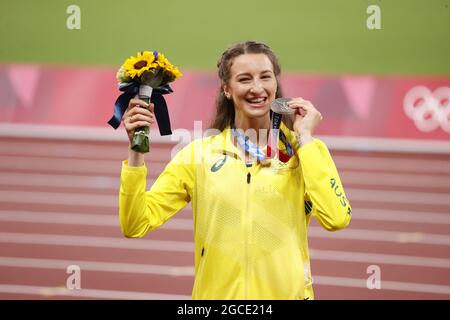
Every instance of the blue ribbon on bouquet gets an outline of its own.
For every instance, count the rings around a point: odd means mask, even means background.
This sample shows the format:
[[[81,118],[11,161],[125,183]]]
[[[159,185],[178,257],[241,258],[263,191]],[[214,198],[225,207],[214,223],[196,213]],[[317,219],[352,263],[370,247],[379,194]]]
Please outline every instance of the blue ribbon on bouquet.
[[[168,135],[172,134],[169,115],[166,102],[163,95],[172,93],[173,91],[171,87],[167,84],[153,89],[150,101],[155,105],[154,112],[159,129],[161,135]],[[112,117],[108,122],[115,130],[119,127],[130,100],[138,94],[140,84],[136,82],[129,82],[119,84],[119,90],[123,92],[117,99],[114,106],[114,113]]]

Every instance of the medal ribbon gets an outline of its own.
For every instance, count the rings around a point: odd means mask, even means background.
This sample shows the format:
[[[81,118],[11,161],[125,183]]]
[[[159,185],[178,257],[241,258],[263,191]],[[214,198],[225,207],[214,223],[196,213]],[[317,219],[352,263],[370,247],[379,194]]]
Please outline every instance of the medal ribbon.
[[[278,152],[279,156],[279,160],[283,162],[287,162],[293,154],[293,149],[282,130],[279,129],[280,123],[281,123],[281,114],[273,113],[273,117],[271,134],[269,134],[270,139],[268,144],[266,154],[257,145],[250,141],[249,137],[245,136],[241,129],[236,129],[233,123],[231,133],[235,136],[237,141],[243,150],[247,152],[259,161],[264,160],[273,156]],[[278,143],[279,139],[285,146],[287,154],[278,149]],[[280,117],[275,117],[276,114]],[[271,145],[276,146],[271,148]]]
[[[247,152],[255,158],[260,161],[266,159],[266,155],[257,145],[250,141],[249,137],[244,135],[244,134],[241,129],[236,129],[233,124],[232,132],[233,136],[235,136],[237,141],[241,147],[241,148]]]

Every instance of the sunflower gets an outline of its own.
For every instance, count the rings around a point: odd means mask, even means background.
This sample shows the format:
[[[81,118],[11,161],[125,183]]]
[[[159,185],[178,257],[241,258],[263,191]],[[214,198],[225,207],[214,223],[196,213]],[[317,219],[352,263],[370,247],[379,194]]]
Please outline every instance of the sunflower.
[[[167,69],[167,67],[171,65],[169,61],[167,59],[162,53],[158,53],[158,54],[156,62],[160,68]]]
[[[160,68],[162,68],[171,80],[170,81],[176,80],[182,76],[181,72],[179,71],[177,67],[173,66],[168,60],[162,53],[158,53],[158,57],[156,61],[156,62]]]
[[[127,76],[133,79],[137,76],[139,77],[146,71],[157,68],[157,63],[155,63],[155,58],[152,52],[145,51],[143,52],[138,52],[136,57],[132,56],[124,62],[123,67]]]
[[[179,79],[182,75],[182,74],[177,67],[171,66],[168,69],[167,67],[167,71],[171,74],[174,79],[174,80]]]

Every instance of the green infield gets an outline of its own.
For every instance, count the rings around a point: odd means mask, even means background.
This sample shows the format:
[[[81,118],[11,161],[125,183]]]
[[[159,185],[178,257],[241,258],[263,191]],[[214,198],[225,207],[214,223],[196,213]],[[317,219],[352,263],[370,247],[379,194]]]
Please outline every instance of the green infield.
[[[162,1],[144,0],[112,1],[102,0],[5,0],[0,3],[0,61],[62,64],[119,66],[126,57],[144,49],[159,50],[183,70],[190,69],[214,70],[217,58],[229,44],[248,39],[263,41],[272,46],[279,56],[284,70],[317,73],[435,74],[450,74],[450,0],[392,0],[388,1],[366,0],[270,0],[229,0],[225,1],[205,0],[166,0]],[[376,5],[380,10],[381,29],[368,29],[366,22],[374,15],[366,12],[370,5]],[[80,29],[68,29],[66,21],[74,16],[66,11],[71,4],[80,7]]]

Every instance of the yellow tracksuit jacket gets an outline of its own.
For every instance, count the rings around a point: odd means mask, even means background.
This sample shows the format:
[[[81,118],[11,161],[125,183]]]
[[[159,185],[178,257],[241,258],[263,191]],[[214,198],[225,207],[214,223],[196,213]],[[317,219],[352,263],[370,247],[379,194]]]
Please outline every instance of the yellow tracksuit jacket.
[[[295,154],[286,164],[275,159],[257,163],[248,169],[237,148],[231,143],[231,132],[229,128],[217,135],[194,141],[177,153],[154,183],[150,190],[146,191],[146,166],[130,167],[125,160],[122,165],[120,196],[120,221],[123,234],[127,237],[141,237],[160,226],[192,201],[195,248],[195,279],[192,295],[192,299],[314,299],[309,259],[307,231],[312,214],[325,229],[332,231],[347,227],[351,218],[351,207],[346,197],[335,165],[325,144],[317,139],[299,148],[294,133],[282,124],[281,128],[294,147]]]

